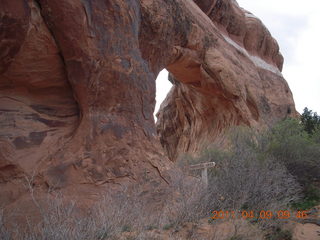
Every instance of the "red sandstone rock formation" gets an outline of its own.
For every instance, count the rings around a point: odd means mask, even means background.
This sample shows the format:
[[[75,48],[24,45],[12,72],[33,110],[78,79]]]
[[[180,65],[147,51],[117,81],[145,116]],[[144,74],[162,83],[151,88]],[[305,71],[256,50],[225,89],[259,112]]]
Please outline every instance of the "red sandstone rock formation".
[[[217,0],[194,0],[202,8],[202,12],[193,4],[187,1],[187,9],[190,9],[191,19],[198,19],[197,24],[191,24],[187,41],[185,45],[176,47],[175,52],[177,59],[166,67],[171,73],[171,80],[174,85],[160,109],[158,115],[157,129],[162,145],[167,152],[170,159],[175,160],[182,153],[195,153],[205,146],[218,139],[223,138],[225,130],[234,125],[245,125],[257,128],[263,128],[271,125],[275,122],[288,116],[295,116],[296,112],[291,91],[281,73],[283,61],[277,42],[273,39],[269,32],[259,19],[252,14],[239,7],[236,1],[232,0],[225,1]],[[202,15],[206,13],[207,17]]]
[[[125,183],[147,184],[147,189],[162,189],[170,183],[170,171],[174,166],[164,154],[157,136],[153,115],[155,100],[155,78],[164,67],[170,71],[175,84],[159,113],[158,130],[162,144],[170,159],[174,160],[179,152],[196,151],[208,142],[213,140],[229,126],[244,124],[254,127],[264,126],[274,121],[296,113],[290,89],[281,74],[282,58],[277,44],[263,24],[251,14],[240,8],[234,0],[180,0],[170,1],[148,0],[0,0],[0,199],[0,205],[18,206],[30,198],[24,183],[29,179],[32,185],[42,190],[59,189],[65,193],[79,198],[94,199],[100,192]]]

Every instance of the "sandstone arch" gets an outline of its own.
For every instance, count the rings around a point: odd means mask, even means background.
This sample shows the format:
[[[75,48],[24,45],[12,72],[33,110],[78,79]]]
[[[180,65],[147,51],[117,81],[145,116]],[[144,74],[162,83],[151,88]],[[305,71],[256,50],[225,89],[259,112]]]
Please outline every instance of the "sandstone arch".
[[[161,148],[152,116],[155,102],[155,78],[161,69],[166,68],[172,73],[175,85],[160,111],[158,129],[162,143],[171,160],[175,159],[179,152],[195,152],[206,142],[216,138],[226,128],[233,125],[244,124],[254,127],[264,126],[271,122],[295,113],[294,105],[291,92],[281,74],[282,58],[277,44],[260,21],[241,9],[233,0],[207,1],[194,1],[202,7],[204,12],[191,0],[162,1],[154,0],[114,0],[108,1],[88,0],[23,0],[7,1],[1,0],[1,25],[8,35],[1,35],[1,48],[5,49],[1,59],[0,91],[1,117],[0,167],[1,203],[6,204],[19,200],[26,191],[22,186],[25,176],[33,177],[35,185],[41,188],[58,188],[73,196],[81,194],[94,198],[98,192],[125,183],[149,183],[155,188],[170,184],[170,171],[174,166]],[[15,34],[10,34],[9,27],[17,30]]]

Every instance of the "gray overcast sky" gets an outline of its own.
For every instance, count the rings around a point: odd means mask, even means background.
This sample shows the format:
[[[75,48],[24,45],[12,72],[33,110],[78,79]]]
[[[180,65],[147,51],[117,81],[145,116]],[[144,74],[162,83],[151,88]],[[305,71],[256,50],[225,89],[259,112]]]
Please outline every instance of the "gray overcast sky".
[[[251,12],[262,20],[273,36],[278,41],[280,48],[285,60],[282,73],[288,82],[293,94],[297,111],[302,112],[303,108],[307,107],[320,114],[320,68],[319,64],[320,50],[320,0],[315,0],[237,0],[240,6]],[[157,79],[157,98],[156,111],[170,89],[171,85],[167,78],[167,72],[162,70]]]
[[[251,12],[262,20],[273,36],[278,42],[280,46],[280,50],[283,55],[285,60],[283,70],[283,74],[288,82],[293,94],[296,105],[296,109],[300,112],[306,107],[320,113],[320,73],[319,69],[320,41],[320,0],[314,0],[237,0],[240,6]]]

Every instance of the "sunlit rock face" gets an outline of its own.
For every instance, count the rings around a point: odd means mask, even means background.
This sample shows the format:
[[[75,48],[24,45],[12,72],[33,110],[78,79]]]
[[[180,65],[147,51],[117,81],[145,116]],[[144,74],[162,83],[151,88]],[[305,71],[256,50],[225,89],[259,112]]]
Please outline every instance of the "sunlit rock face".
[[[175,160],[180,153],[197,151],[210,142],[218,138],[230,126],[243,124],[254,127],[263,127],[287,116],[295,114],[295,107],[289,87],[280,72],[283,60],[276,42],[261,22],[251,14],[240,8],[234,0],[207,1],[175,0],[18,0],[10,1],[0,0],[0,125],[0,206],[21,206],[31,199],[28,187],[32,186],[43,193],[56,189],[69,196],[84,201],[97,199],[99,193],[130,184],[137,184],[156,198],[163,199],[164,190],[170,185],[174,164],[170,160]],[[155,78],[163,68],[169,69],[174,86],[160,109],[157,130],[153,118],[155,99]]]

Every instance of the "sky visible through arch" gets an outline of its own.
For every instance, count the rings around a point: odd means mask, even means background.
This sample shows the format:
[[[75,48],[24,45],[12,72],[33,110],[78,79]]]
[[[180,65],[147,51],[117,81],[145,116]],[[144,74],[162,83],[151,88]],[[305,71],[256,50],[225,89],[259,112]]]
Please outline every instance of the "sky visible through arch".
[[[279,42],[280,50],[284,57],[284,65],[282,73],[287,81],[292,92],[295,102],[297,111],[301,113],[305,106],[320,114],[320,17],[320,0],[306,0],[302,1],[298,0],[237,0],[240,6],[251,12],[256,16],[261,19],[273,36]],[[168,72],[164,69],[159,75],[156,82],[157,85],[155,114],[157,112],[161,103],[164,99],[169,91],[172,85],[167,79]]]

